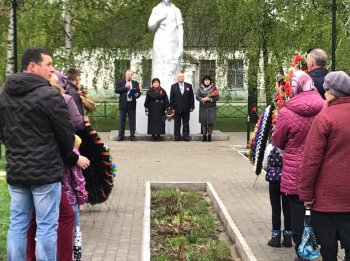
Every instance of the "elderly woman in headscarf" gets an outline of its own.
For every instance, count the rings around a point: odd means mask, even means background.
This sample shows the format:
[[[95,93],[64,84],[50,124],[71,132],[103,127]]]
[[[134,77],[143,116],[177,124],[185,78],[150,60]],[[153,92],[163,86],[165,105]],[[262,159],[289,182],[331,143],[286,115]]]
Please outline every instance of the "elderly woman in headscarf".
[[[350,162],[349,158],[350,152],[350,141],[349,137],[350,129],[350,78],[344,71],[338,71],[327,74],[323,85],[328,106],[319,114],[315,117],[306,140],[301,176],[301,183],[299,189],[299,199],[307,205],[311,206],[311,221],[318,242],[321,246],[320,252],[324,261],[332,261],[337,260],[338,244],[338,239],[345,250],[345,260],[350,260],[350,174],[349,176]]]
[[[289,201],[291,216],[291,227],[296,251],[300,245],[304,226],[304,220],[305,210],[303,202],[299,200],[299,191],[301,167],[304,155],[305,140],[313,120],[317,114],[321,111],[324,106],[324,101],[319,94],[315,91],[313,82],[309,75],[302,71],[294,71],[291,81],[292,91],[292,98],[285,103],[285,107],[280,110],[278,114],[276,126],[272,136],[273,143],[280,149],[284,151],[283,158],[283,165],[281,179],[281,192],[286,194]]]

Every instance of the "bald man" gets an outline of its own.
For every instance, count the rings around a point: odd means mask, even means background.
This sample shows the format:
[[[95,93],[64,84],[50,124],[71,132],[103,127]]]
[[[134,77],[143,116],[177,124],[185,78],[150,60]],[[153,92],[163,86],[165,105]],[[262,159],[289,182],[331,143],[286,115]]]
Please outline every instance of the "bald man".
[[[124,140],[125,130],[126,114],[128,114],[130,130],[130,141],[136,141],[135,133],[136,127],[136,99],[141,96],[140,87],[139,82],[132,80],[133,76],[133,72],[131,70],[127,70],[124,75],[124,78],[117,81],[115,88],[115,92],[119,95],[119,132],[117,140],[120,141]]]
[[[177,75],[178,82],[171,86],[170,95],[170,105],[175,115],[174,122],[174,129],[175,141],[181,140],[181,136],[180,132],[181,128],[181,121],[183,126],[183,140],[190,141],[189,134],[190,134],[189,123],[190,117],[190,113],[194,110],[195,106],[194,101],[194,95],[192,85],[184,81],[184,75],[182,72]]]

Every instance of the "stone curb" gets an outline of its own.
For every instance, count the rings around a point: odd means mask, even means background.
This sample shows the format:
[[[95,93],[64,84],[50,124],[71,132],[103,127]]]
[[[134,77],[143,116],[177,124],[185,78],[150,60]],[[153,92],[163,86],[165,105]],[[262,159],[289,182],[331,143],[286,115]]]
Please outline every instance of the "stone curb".
[[[210,182],[151,182],[149,181],[145,183],[145,198],[144,219],[143,226],[144,230],[143,232],[142,255],[142,261],[150,261],[150,218],[151,196],[151,189],[179,188],[183,190],[193,190],[206,191],[212,202],[213,206],[225,229],[232,243],[236,243],[236,248],[239,255],[243,261],[258,261],[243,237],[239,230],[230,216],[226,208]]]

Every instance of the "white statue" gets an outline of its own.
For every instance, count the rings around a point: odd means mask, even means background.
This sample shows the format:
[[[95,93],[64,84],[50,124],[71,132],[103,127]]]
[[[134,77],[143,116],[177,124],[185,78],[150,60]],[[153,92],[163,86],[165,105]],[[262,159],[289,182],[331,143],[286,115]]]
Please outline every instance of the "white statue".
[[[152,55],[152,78],[159,78],[161,82],[161,85],[167,92],[169,96],[171,85],[177,81],[177,75],[180,71],[180,66],[183,53],[183,20],[180,9],[170,2],[172,0],[164,0],[155,7],[154,7],[148,21],[148,27],[150,31],[155,32]]]

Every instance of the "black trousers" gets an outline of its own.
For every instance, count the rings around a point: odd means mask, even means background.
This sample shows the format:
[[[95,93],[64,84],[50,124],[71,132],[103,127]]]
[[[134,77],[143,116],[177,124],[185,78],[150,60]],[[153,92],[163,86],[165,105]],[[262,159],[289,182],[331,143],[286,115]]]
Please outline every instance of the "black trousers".
[[[132,108],[131,104],[128,104],[126,109],[119,109],[119,136],[124,137],[125,133],[126,114],[128,114],[130,131],[130,136],[131,136],[135,135],[136,125],[136,112],[134,108]]]
[[[283,193],[280,192],[280,182],[269,182],[269,192],[270,200],[272,211],[272,229],[275,230],[281,230],[281,210],[282,208],[284,219],[284,229],[287,230],[291,230],[291,219],[289,203],[287,196]]]
[[[318,242],[321,247],[320,251],[324,261],[333,261],[337,260],[338,246],[338,240],[341,244],[341,247],[345,249],[345,260],[350,260],[350,212],[338,213],[334,213],[320,212],[312,211],[311,216],[311,221],[315,234],[316,238]]]
[[[295,246],[296,251],[301,243],[302,236],[304,228],[304,224],[305,210],[304,203],[300,201],[298,195],[290,195],[286,196],[288,197],[291,215],[291,227],[293,235],[293,239]]]
[[[175,113],[174,124],[174,134],[176,138],[180,138],[181,134],[180,133],[181,126],[181,122],[182,120],[183,130],[183,136],[186,140],[189,136],[189,124],[190,114],[189,112],[187,113]]]

